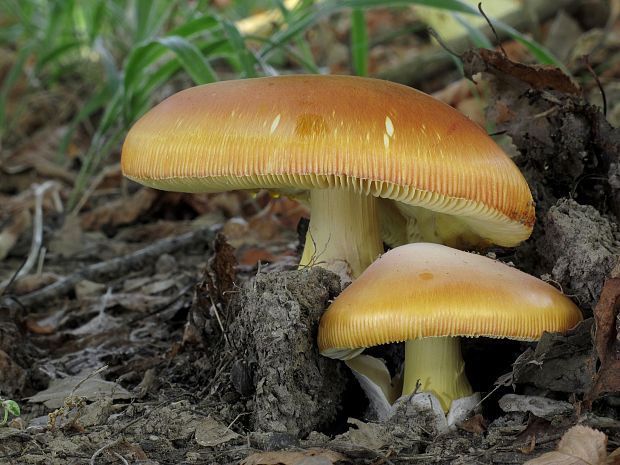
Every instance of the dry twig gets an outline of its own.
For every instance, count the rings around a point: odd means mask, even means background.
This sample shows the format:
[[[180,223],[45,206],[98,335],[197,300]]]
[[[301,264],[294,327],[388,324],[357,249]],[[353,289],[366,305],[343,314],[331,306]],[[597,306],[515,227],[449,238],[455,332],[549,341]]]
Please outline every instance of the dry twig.
[[[178,236],[164,239],[130,254],[88,266],[59,280],[52,284],[34,292],[19,297],[9,296],[0,299],[0,308],[4,307],[13,310],[40,304],[68,293],[73,289],[75,285],[83,280],[103,281],[121,276],[133,270],[143,268],[145,264],[156,260],[160,255],[169,253],[190,245],[207,244],[213,240],[215,233],[212,228],[204,228]]]

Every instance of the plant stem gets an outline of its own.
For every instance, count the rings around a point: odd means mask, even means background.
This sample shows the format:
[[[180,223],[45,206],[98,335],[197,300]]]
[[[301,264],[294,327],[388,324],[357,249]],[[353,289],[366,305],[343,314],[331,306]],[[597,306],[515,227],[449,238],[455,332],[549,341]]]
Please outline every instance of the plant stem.
[[[465,364],[462,358],[459,337],[429,337],[406,341],[403,395],[409,394],[415,391],[417,387],[420,392],[432,392],[439,400],[445,412],[449,410],[452,400],[471,395],[473,391],[465,375]]]

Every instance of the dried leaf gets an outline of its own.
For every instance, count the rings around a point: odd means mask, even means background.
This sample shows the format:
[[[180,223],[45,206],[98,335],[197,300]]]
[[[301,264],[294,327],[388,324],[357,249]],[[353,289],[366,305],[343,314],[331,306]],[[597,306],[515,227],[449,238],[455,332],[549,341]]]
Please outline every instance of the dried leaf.
[[[55,282],[62,277],[52,272],[43,272],[39,274],[28,275],[18,279],[14,282],[11,288],[11,293],[15,295],[23,295],[31,293]]]
[[[487,430],[487,422],[481,414],[477,414],[467,419],[458,425],[462,429],[472,433],[481,434]]]
[[[278,219],[271,212],[272,208],[268,208],[253,216],[248,223],[249,228],[257,239],[264,241],[271,240],[278,236],[282,228],[282,226]]]
[[[535,437],[541,436],[550,430],[551,426],[550,421],[532,414],[530,414],[528,418],[528,423],[525,429],[517,435],[517,439],[537,438]]]
[[[337,452],[324,449],[309,449],[301,451],[290,451],[262,452],[253,454],[240,462],[240,465],[301,465],[305,463],[322,464],[334,464],[338,462],[347,460],[345,456]],[[311,458],[314,460],[306,460]]]
[[[607,442],[607,438],[604,433],[582,425],[577,425],[567,431],[559,442],[557,451],[547,453],[537,458],[525,462],[525,465],[605,465],[607,456],[606,448]]]
[[[162,193],[156,190],[144,188],[137,192],[129,198],[123,198],[103,205],[83,215],[81,219],[81,225],[83,229],[88,231],[97,230],[104,228],[111,228],[126,224],[132,223],[153,206]]]
[[[486,71],[492,69],[517,79],[527,84],[532,88],[541,90],[548,89],[552,89],[569,94],[578,95],[580,92],[580,88],[569,76],[565,74],[557,67],[545,65],[528,65],[512,61],[501,52],[488,49],[467,50],[463,55],[463,61],[468,70],[465,75],[472,75],[482,71]]]
[[[505,412],[528,412],[536,416],[550,420],[557,416],[568,416],[574,413],[574,406],[570,403],[541,396],[522,395],[509,393],[503,396],[498,403],[501,409]]]
[[[271,200],[270,211],[272,215],[276,216],[282,227],[287,228],[294,231],[302,218],[309,218],[310,214],[310,211],[308,207],[297,201],[286,197],[279,197],[281,198]]]
[[[254,247],[250,247],[240,251],[239,263],[242,265],[252,266],[252,267],[256,266],[259,261],[263,263],[268,262],[273,262],[275,259],[274,255],[267,250],[262,248]]]
[[[600,368],[596,375],[594,385],[588,396],[590,400],[594,400],[603,394],[620,392],[620,356],[619,321],[620,309],[620,277],[611,277],[605,281],[598,303],[594,310],[594,314],[596,325],[595,344],[600,364]]]
[[[350,417],[347,422],[350,426],[346,432],[340,435],[335,439],[335,443],[355,444],[358,447],[370,450],[380,450],[386,447],[390,441],[390,438],[383,423],[364,422]]]
[[[60,141],[62,140],[66,131],[66,127],[57,127],[54,125],[49,125],[38,131],[33,135],[25,140],[4,162],[2,167],[4,171],[10,174],[15,174],[34,169],[38,176],[45,179],[55,178],[65,182],[70,185],[75,184],[75,174],[69,169],[60,165],[54,161]]]
[[[455,108],[481,126],[484,127],[486,123],[484,112],[485,101],[483,96],[486,92],[486,87],[484,83],[473,83],[465,78],[452,83],[440,90],[432,94],[434,97]],[[472,87],[477,87],[479,95],[474,96],[472,93]]]
[[[606,464],[604,465],[620,465],[620,448],[614,450],[607,458],[604,463]]]
[[[234,288],[236,277],[236,269],[237,261],[234,248],[227,243],[225,236],[218,234],[215,239],[214,244],[214,255],[209,261],[208,267],[209,267],[213,277],[213,283],[216,289],[210,289],[211,296],[214,302],[221,302],[225,304],[231,299],[231,292]]]
[[[108,396],[114,399],[129,399],[133,396],[120,385],[116,383],[104,380],[98,375],[87,378],[91,373],[89,372],[61,379],[57,379],[50,381],[48,388],[28,398],[29,402],[34,403],[44,403],[46,407],[53,409],[61,407],[64,403],[64,399],[70,396],[80,396],[92,401]]]
[[[83,251],[84,247],[84,240],[83,233],[79,218],[76,215],[70,214],[65,219],[62,227],[54,232],[49,243],[49,251],[63,257],[71,257]]]
[[[201,446],[212,447],[228,442],[239,437],[239,435],[227,427],[226,425],[219,422],[209,416],[198,424],[196,428],[195,435],[196,442]]]
[[[41,335],[48,335],[52,334],[56,331],[57,327],[53,325],[41,325],[36,321],[32,319],[28,318],[26,321],[26,329],[31,333]]]
[[[144,451],[139,444],[130,442],[124,440],[108,449],[113,450],[125,458],[130,460],[134,463],[143,463],[145,464],[154,462],[147,462],[148,457]]]

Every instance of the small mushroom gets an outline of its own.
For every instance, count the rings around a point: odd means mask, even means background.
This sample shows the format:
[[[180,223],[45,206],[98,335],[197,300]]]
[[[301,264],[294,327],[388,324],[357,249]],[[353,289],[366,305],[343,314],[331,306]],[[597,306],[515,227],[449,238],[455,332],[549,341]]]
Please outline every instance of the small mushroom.
[[[349,365],[379,386],[389,401],[392,390],[387,383],[385,374],[375,363],[355,359],[364,349],[375,345],[406,341],[402,395],[410,394],[417,389],[432,392],[440,401],[444,411],[448,411],[453,400],[473,395],[472,389],[466,377],[458,337],[487,337],[531,341],[538,340],[544,332],[567,331],[582,319],[581,312],[573,302],[552,286],[519,270],[483,256],[460,251],[436,244],[416,243],[392,249],[370,266],[334,300],[320,321],[318,337],[319,350],[325,356],[349,361]]]
[[[512,247],[530,236],[534,220],[534,208],[529,188],[520,171],[483,129],[449,106],[409,87],[385,81],[347,76],[304,75],[272,77],[222,82],[187,89],[168,98],[142,117],[130,130],[123,146],[121,164],[124,175],[145,185],[165,190],[188,192],[214,192],[238,189],[268,189],[308,201],[312,217],[300,266],[319,264],[336,272],[344,268],[355,278],[384,251],[382,238],[391,245],[413,241],[439,242],[455,246],[499,245]]]

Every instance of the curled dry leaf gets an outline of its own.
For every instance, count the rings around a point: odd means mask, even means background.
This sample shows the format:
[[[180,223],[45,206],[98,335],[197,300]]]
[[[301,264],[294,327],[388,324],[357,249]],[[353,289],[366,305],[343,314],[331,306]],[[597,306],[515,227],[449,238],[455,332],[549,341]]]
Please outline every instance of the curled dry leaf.
[[[235,286],[237,260],[235,256],[234,249],[226,240],[225,236],[218,234],[215,239],[214,244],[214,254],[209,260],[207,267],[211,274],[211,286],[209,290],[213,302],[221,302],[226,305],[230,299]]]
[[[475,414],[475,415],[458,424],[458,426],[465,431],[477,434],[481,434],[487,431],[488,423],[486,419],[480,414]]]
[[[596,324],[595,345],[600,363],[600,367],[596,375],[594,385],[588,397],[593,400],[606,393],[615,393],[620,392],[620,378],[617,373],[620,368],[620,339],[619,335],[620,327],[620,260],[604,284],[597,304],[594,310],[594,315]]]
[[[61,278],[61,276],[51,272],[43,272],[38,274],[24,276],[14,281],[10,289],[10,293],[18,296],[28,294],[52,284]]]
[[[563,71],[556,67],[545,65],[528,65],[516,62],[511,60],[502,53],[498,51],[485,49],[468,50],[463,55],[463,60],[467,70],[467,74],[475,74],[479,71],[491,71],[495,70],[524,82],[535,89],[553,89],[568,94],[578,95],[580,91],[579,86],[567,75]]]
[[[578,425],[567,431],[559,442],[557,450],[552,452],[546,453],[537,458],[525,462],[525,465],[611,465],[619,463],[620,454],[617,450],[608,456],[606,448],[607,444],[607,438],[605,434],[586,426]]]

